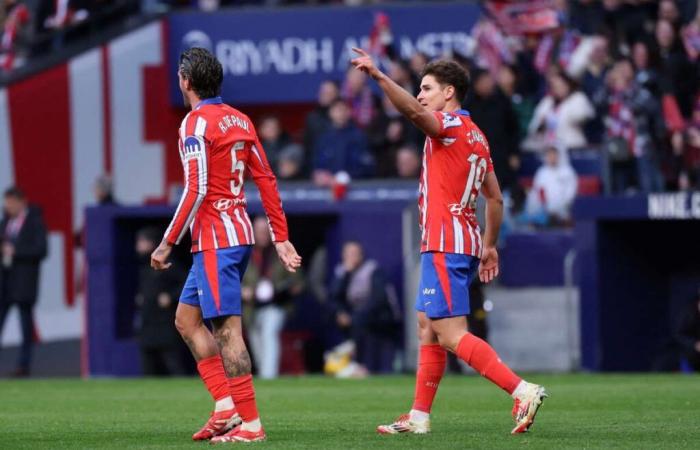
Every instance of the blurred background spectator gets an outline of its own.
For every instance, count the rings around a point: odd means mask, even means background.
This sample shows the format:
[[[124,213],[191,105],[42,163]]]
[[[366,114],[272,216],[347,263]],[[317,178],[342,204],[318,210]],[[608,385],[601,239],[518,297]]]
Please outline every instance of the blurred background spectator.
[[[23,192],[14,186],[4,192],[3,218],[0,222],[1,265],[0,270],[0,338],[10,308],[14,305],[19,309],[22,334],[22,343],[14,376],[23,377],[29,376],[31,367],[32,349],[35,337],[33,310],[37,301],[40,276],[40,263],[47,255],[47,233],[41,212],[38,208],[29,205]]]
[[[337,99],[330,105],[329,114],[331,122],[331,127],[319,136],[314,150],[313,179],[316,184],[322,186],[329,186],[332,182],[334,174],[342,171],[346,172],[353,178],[363,178],[370,177],[374,172],[374,159],[370,153],[366,135],[352,122],[351,109],[345,100]]]
[[[530,141],[527,145],[534,150],[541,150],[550,145],[561,146],[567,150],[586,146],[587,142],[584,132],[585,122],[594,116],[594,109],[585,94],[579,90],[578,85],[571,77],[559,69],[551,69],[547,75],[548,94],[538,103],[528,128]]]
[[[187,275],[177,260],[173,260],[173,265],[167,271],[154,271],[150,265],[150,257],[162,238],[163,232],[155,227],[148,227],[137,231],[135,246],[139,267],[138,284],[135,302],[137,307],[136,324],[135,328],[140,346],[143,374],[149,376],[181,376],[185,374],[182,349],[182,340],[175,327],[175,315],[181,290]]]
[[[549,146],[544,153],[544,162],[535,174],[532,187],[528,193],[525,213],[517,219],[521,223],[542,226],[560,225],[565,224],[570,220],[571,207],[576,194],[577,186],[577,177],[567,158],[561,156],[562,150]]]
[[[267,379],[276,378],[279,373],[281,350],[280,337],[289,309],[293,307],[294,301],[304,288],[304,278],[301,270],[294,273],[287,272],[279,260],[270,236],[270,230],[266,218],[258,216],[253,220],[253,227],[255,242],[248,267],[244,277],[241,292],[242,299],[248,305],[246,309],[253,314],[243,316],[248,323],[248,334],[258,374],[261,378]]]
[[[363,247],[358,242],[350,241],[343,244],[341,264],[336,268],[330,292],[331,310],[337,325],[355,345],[355,360],[371,373],[389,373],[393,371],[395,358],[398,346],[401,329],[402,313],[393,287],[387,283],[383,272],[375,260],[365,259]]]

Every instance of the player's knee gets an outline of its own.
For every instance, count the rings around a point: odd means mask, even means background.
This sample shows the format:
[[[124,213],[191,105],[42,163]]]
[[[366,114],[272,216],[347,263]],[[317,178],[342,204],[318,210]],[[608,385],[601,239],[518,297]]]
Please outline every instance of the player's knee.
[[[175,326],[177,330],[181,336],[188,336],[192,335],[199,325],[199,321],[191,318],[186,317],[181,314],[176,314],[175,319]]]
[[[438,342],[443,348],[449,351],[454,352],[456,351],[457,346],[459,342],[459,338],[452,333],[444,332],[442,333],[436,333]]]

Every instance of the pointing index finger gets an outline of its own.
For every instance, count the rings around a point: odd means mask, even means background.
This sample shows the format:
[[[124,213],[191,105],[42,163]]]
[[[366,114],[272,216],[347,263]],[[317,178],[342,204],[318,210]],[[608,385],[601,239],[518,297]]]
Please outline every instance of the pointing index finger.
[[[355,47],[353,47],[352,50],[353,51],[361,56],[368,56],[368,55],[363,49]]]

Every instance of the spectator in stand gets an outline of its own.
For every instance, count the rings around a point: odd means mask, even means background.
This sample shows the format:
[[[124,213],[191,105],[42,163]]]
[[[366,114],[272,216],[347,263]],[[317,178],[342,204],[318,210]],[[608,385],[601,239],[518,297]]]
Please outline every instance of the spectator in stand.
[[[411,72],[411,76],[415,90],[413,91],[414,95],[418,95],[420,88],[421,75],[425,67],[428,63],[429,59],[426,54],[416,51],[411,56],[409,60],[409,65]]]
[[[288,146],[292,144],[291,138],[282,128],[279,118],[275,116],[267,116],[262,119],[257,127],[260,140],[268,159],[269,164],[275,173],[278,173],[278,163],[280,153]]]
[[[527,127],[532,118],[534,112],[535,104],[533,96],[524,89],[520,78],[513,66],[502,66],[498,75],[498,85],[501,91],[510,101],[517,118],[518,128],[518,144],[524,139],[527,134]]]
[[[609,40],[604,36],[594,36],[593,48],[587,66],[581,79],[581,86],[583,91],[596,107],[605,103],[607,92],[606,83],[605,81],[611,65],[611,60],[609,52]],[[596,113],[585,126],[585,132],[587,140],[593,144],[598,144],[602,143],[605,132],[605,126],[603,122],[603,118],[606,112],[604,108],[601,110],[596,109]]]
[[[577,177],[567,158],[561,158],[561,151],[553,146],[546,149],[544,155],[544,163],[537,171],[534,178],[532,187],[527,196],[526,212],[518,218],[516,222],[543,226],[567,224],[570,220],[571,207],[577,191]]]
[[[689,58],[692,62],[697,63],[700,55],[700,9],[699,7],[697,13],[694,19],[682,29],[682,38],[684,47]]]
[[[396,175],[395,162],[397,151],[402,145],[417,145],[424,137],[393,105],[385,95],[382,101],[382,108],[367,129],[368,142],[377,164],[377,177],[391,177]]]
[[[248,268],[243,279],[241,293],[243,301],[253,306],[254,311],[249,334],[252,352],[260,378],[269,379],[278,377],[281,351],[280,338],[287,314],[296,296],[300,294],[304,287],[304,278],[300,271],[293,273],[286,271],[276,254],[271,238],[270,231],[266,218],[259,216],[253,220],[253,229],[255,241]]]
[[[519,125],[517,116],[511,102],[496,85],[495,80],[489,71],[477,70],[473,72],[473,90],[466,103],[466,108],[489,142],[491,156],[496,174],[502,189],[507,192],[512,189],[516,183],[516,174],[520,164],[519,153]]]
[[[278,157],[276,172],[278,179],[283,180],[298,180],[303,179],[304,175],[303,171],[304,167],[304,150],[300,145],[293,143],[283,148],[279,154]]]
[[[139,274],[136,299],[136,304],[139,309],[137,331],[140,348],[143,374],[149,376],[184,375],[185,371],[181,348],[181,339],[174,325],[176,310],[180,293],[187,275],[176,263],[167,271],[154,271],[150,265],[150,256],[161,240],[162,232],[156,228],[151,227],[138,230],[135,248],[139,263]]]
[[[0,66],[3,70],[8,71],[16,67],[22,63],[20,57],[22,38],[28,28],[30,20],[30,13],[28,8],[22,3],[15,0],[5,0],[2,5],[4,9],[4,21],[2,35],[0,42]]]
[[[656,23],[655,36],[659,51],[660,59],[660,85],[663,92],[674,95],[683,117],[688,119],[692,113],[694,99],[698,89],[698,68],[691,63],[671,23],[665,20],[660,20]]]
[[[400,147],[396,153],[396,175],[400,178],[414,180],[419,177],[421,169],[421,163],[420,154],[417,149],[417,148],[411,145],[405,145]]]
[[[353,178],[365,178],[374,175],[374,161],[369,149],[365,134],[352,122],[350,106],[343,100],[337,99],[331,105],[329,111],[332,127],[318,138],[314,152],[313,179],[316,184],[322,186],[331,186],[335,173],[346,172]]]
[[[666,131],[659,100],[647,89],[636,82],[633,65],[630,60],[622,59],[615,64],[608,78],[607,113],[606,120],[606,145],[612,165],[613,189],[620,193],[631,186],[630,173],[636,165],[638,187],[645,193],[664,190],[664,181],[660,168],[661,152],[666,135]]]
[[[331,128],[331,123],[328,112],[330,104],[339,98],[340,93],[338,84],[334,81],[330,80],[324,80],[319,87],[316,108],[307,115],[305,123],[304,138],[305,164],[309,164],[312,160],[311,155],[314,149],[319,136]],[[309,172],[308,167],[305,172]]]
[[[393,371],[393,363],[401,327],[401,313],[395,291],[387,281],[383,272],[376,261],[365,258],[363,249],[360,243],[351,240],[343,245],[341,265],[336,268],[330,292],[330,306],[337,324],[356,345],[356,361],[364,366],[370,373],[389,373]]]
[[[683,167],[679,176],[682,177],[679,181],[679,187],[684,190],[689,190],[693,188],[700,189],[700,93],[696,98],[694,111],[691,120],[688,125],[683,141],[685,147],[682,156],[682,160]]]
[[[351,106],[351,117],[359,128],[364,129],[371,123],[377,112],[377,100],[367,82],[367,76],[364,72],[356,70],[352,67],[346,72],[346,77],[342,88],[341,97]]]
[[[657,16],[659,20],[667,21],[677,30],[680,28],[681,22],[680,12],[678,6],[674,0],[662,0],[658,2],[658,9]]]
[[[579,90],[576,82],[560,70],[551,70],[548,76],[548,94],[540,101],[535,110],[533,118],[528,127],[530,147],[535,150],[554,145],[561,146],[565,149],[584,147],[588,144],[583,130],[586,122],[594,116],[594,108],[584,93]]]

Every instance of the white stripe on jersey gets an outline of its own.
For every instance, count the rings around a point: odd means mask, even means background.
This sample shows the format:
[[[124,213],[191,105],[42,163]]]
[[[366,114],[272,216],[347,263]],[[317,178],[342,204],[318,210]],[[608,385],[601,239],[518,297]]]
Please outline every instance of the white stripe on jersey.
[[[187,218],[180,234],[175,242],[179,243],[186,233],[196,214],[203,200],[206,195],[208,183],[207,163],[206,148],[204,151],[200,152],[196,158],[198,169],[198,193],[194,204]],[[189,171],[188,164],[185,160],[184,164],[187,177],[189,178]],[[187,178],[185,193],[183,193],[183,199],[188,192],[189,179]]]
[[[475,232],[477,237],[478,245],[478,253],[475,253],[477,257],[481,258],[483,250],[483,239],[480,232],[480,228],[478,226],[475,230]]]
[[[443,252],[444,252],[444,246],[445,242],[444,235],[444,224],[441,225],[440,242],[440,251]]]
[[[248,224],[250,232],[251,240],[249,243],[252,245],[255,243],[255,238],[253,230],[253,226],[250,219],[248,214],[247,213],[244,209],[243,213],[243,217],[247,224]],[[269,220],[268,218],[268,222],[269,224]],[[274,243],[274,239],[273,237],[273,241]]]
[[[262,167],[264,167],[263,161],[260,155],[258,150],[255,145],[252,145],[251,148],[254,154],[255,154],[259,161]]]
[[[456,253],[463,254],[464,252],[463,230],[461,225],[456,217],[453,217],[454,242],[454,252]]]
[[[201,117],[197,117],[194,133],[195,136],[205,136],[206,126],[207,128],[207,123],[205,119]]]
[[[423,165],[422,196],[423,198],[421,216],[422,221],[421,228],[422,234],[421,239],[423,242],[426,238],[427,210],[428,193],[427,166],[427,152],[429,143],[429,139],[427,137],[424,145],[422,167]],[[429,240],[429,234],[427,234],[428,238]]]
[[[190,113],[188,113],[183,120],[181,124],[179,132],[181,141],[184,142],[184,141],[186,137],[186,126]]]
[[[470,251],[473,254],[476,248],[475,245],[475,237],[471,226],[469,226],[467,227],[470,237],[471,244]]]
[[[238,238],[236,234],[235,227],[231,219],[230,215],[226,212],[220,212],[220,215],[224,224],[226,231],[229,243],[229,245],[234,246],[238,246],[239,242]]]
[[[246,240],[249,244],[251,242],[247,226],[246,225],[243,221],[241,217],[239,209],[235,209],[234,213],[238,222],[240,223],[243,229]]]
[[[211,229],[214,245],[214,249],[218,249],[219,247],[217,239],[217,237],[215,229],[214,224],[211,225]]]

